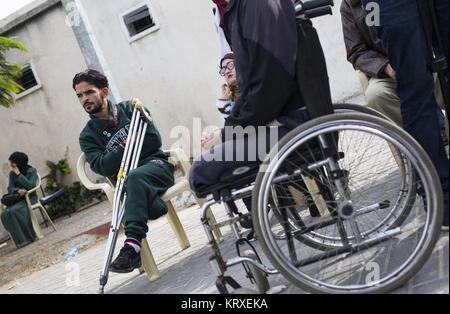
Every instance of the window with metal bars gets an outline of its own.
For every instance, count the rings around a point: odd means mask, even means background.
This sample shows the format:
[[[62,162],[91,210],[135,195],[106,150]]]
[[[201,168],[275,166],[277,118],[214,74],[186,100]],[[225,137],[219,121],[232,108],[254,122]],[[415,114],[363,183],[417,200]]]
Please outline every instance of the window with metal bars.
[[[26,66],[22,68],[22,75],[19,77],[15,78],[15,81],[25,89],[21,90],[18,94],[19,95],[32,88],[38,85],[39,85],[39,83],[31,66]]]
[[[156,24],[150,13],[150,11],[147,5],[143,5],[143,6],[123,16],[123,20],[127,28],[130,38],[146,30],[156,26]]]

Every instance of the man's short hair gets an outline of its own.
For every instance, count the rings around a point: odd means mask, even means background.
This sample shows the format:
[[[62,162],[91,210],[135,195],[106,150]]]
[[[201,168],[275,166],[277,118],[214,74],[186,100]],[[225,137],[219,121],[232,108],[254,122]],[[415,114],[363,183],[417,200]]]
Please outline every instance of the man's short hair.
[[[78,73],[74,76],[73,81],[73,88],[75,91],[75,86],[81,83],[82,82],[86,82],[91,84],[95,86],[100,89],[107,88],[108,88],[108,79],[103,74],[98,71],[92,69],[88,69],[88,70]]]

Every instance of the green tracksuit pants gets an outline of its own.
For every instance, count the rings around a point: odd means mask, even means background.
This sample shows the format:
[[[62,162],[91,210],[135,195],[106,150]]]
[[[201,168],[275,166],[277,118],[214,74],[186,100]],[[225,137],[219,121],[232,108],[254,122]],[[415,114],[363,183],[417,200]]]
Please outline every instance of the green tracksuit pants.
[[[145,237],[148,230],[147,221],[156,219],[167,213],[168,209],[164,201],[159,198],[166,190],[174,184],[174,177],[173,175],[174,169],[173,165],[166,161],[159,159],[141,161],[139,166],[128,174],[125,187],[127,195],[124,217],[125,223],[124,227],[126,236],[134,238],[139,241]]]

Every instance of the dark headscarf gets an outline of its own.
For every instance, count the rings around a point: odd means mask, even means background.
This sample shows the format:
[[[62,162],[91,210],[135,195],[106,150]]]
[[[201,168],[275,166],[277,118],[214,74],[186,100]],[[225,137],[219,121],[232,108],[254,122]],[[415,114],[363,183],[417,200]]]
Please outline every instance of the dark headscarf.
[[[26,175],[27,172],[30,167],[28,164],[28,156],[25,154],[21,152],[15,152],[9,157],[9,161],[11,161],[17,164],[17,166],[21,174]]]
[[[232,52],[228,52],[230,53],[227,53],[224,55],[220,61],[219,66],[220,69],[222,66],[223,61],[228,59],[233,60],[234,60],[234,53]]]
[[[220,27],[224,28],[224,13],[228,4],[225,0],[211,0],[217,5],[218,11],[219,9],[220,21]]]

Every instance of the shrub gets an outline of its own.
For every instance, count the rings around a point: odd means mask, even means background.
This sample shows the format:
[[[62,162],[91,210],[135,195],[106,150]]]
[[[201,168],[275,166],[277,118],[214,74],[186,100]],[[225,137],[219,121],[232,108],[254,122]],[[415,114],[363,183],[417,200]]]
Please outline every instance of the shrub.
[[[52,194],[64,187],[64,195],[58,199],[48,204],[47,209],[49,214],[52,219],[65,215],[69,211],[73,211],[92,202],[95,199],[102,200],[106,195],[100,190],[91,191],[86,189],[78,180],[69,185],[64,185],[63,183],[66,176],[71,175],[72,171],[66,157],[55,163],[47,160],[47,166],[49,167],[50,171],[45,178],[46,182],[44,189],[46,195]]]

